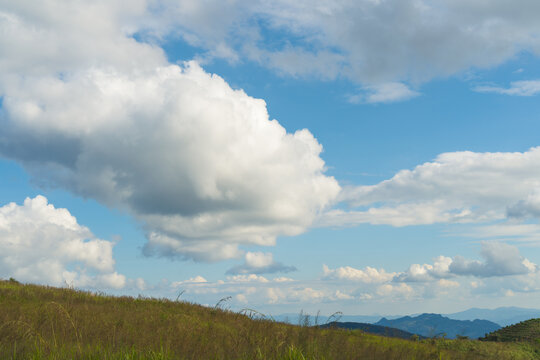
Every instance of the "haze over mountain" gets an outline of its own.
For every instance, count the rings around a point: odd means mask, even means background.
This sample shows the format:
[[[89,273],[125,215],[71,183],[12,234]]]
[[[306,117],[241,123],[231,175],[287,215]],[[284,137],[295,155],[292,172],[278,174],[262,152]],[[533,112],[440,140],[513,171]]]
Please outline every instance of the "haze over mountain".
[[[310,320],[312,325],[316,325],[315,322],[316,320],[318,324],[324,324],[328,322],[336,321],[341,322],[358,323],[373,324],[377,322],[384,317],[388,319],[396,319],[401,317],[404,315],[342,315],[335,317],[331,318],[331,316],[321,315],[318,316],[309,314]],[[300,320],[299,321],[300,314],[296,313],[288,313],[284,314],[279,314],[272,317],[274,320],[293,324],[298,324]]]
[[[540,318],[540,309],[525,308],[517,307],[500,307],[495,309],[471,308],[460,312],[450,313],[442,313],[441,315],[450,319],[459,320],[488,320],[497,324],[503,327],[521,322],[529,319]],[[348,322],[374,324],[384,318],[391,320],[402,318],[405,314],[397,314],[389,315],[385,314],[357,315],[342,314],[339,318],[329,319],[329,316],[320,315],[317,320],[320,325],[330,321]],[[294,324],[298,323],[299,313],[287,313],[273,316],[275,320]],[[409,316],[414,317],[422,314],[417,313],[415,314],[407,314]],[[311,320],[314,321],[316,316],[311,316]]]
[[[444,315],[451,319],[462,320],[467,320],[482,319],[494,322],[504,327],[510,325],[534,318],[540,318],[540,310],[515,307],[502,307],[494,309],[489,309],[473,308],[460,312]]]

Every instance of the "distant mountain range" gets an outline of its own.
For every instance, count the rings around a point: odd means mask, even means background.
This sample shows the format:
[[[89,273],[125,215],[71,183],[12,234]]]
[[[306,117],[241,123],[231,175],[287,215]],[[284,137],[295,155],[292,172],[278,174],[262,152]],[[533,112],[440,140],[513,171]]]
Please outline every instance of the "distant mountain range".
[[[451,319],[462,320],[467,320],[482,319],[494,322],[504,327],[513,324],[519,323],[519,322],[535,318],[540,318],[540,310],[515,307],[501,307],[496,309],[488,309],[472,308],[468,310],[451,314],[444,315]]]
[[[443,336],[449,338],[455,338],[458,336],[466,336],[472,339],[483,337],[487,334],[502,328],[497,324],[487,320],[456,320],[437,314],[422,314],[415,317],[407,316],[392,320],[384,318],[377,322],[375,325],[385,326],[402,330],[427,337],[432,337]]]
[[[321,325],[331,321],[364,323],[373,324],[380,320],[384,316],[382,315],[342,315],[335,317],[330,318],[329,316],[320,315],[318,318],[316,315],[310,315],[310,325]],[[291,313],[286,313],[273,316],[272,318],[276,321],[284,322],[297,325],[304,322],[305,314]],[[388,319],[394,319],[404,316],[402,315],[384,315]],[[314,324],[316,320],[317,324]]]
[[[533,309],[514,307],[501,307],[494,309],[489,309],[473,308],[460,312],[445,314],[441,314],[449,319],[460,320],[488,320],[502,326],[506,326],[530,319],[536,318],[540,318],[540,309]],[[317,321],[318,325],[323,324],[329,321],[352,322],[374,324],[381,320],[383,317],[389,320],[397,319],[403,317],[403,315],[343,315],[338,318],[334,318],[330,319],[326,316],[318,316]],[[294,324],[298,324],[299,318],[299,314],[291,314],[278,315],[273,317],[276,321],[286,322]],[[315,316],[311,316],[311,321],[314,326]],[[416,316],[421,314],[413,314],[409,316]]]

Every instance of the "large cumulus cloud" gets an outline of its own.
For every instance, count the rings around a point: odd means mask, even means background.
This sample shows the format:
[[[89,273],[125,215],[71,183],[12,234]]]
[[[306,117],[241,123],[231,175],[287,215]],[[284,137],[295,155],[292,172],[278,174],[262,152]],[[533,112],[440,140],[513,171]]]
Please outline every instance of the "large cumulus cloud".
[[[208,74],[198,64],[169,65],[163,60],[162,51],[130,38],[131,17],[119,18],[114,5],[97,4],[74,8],[74,18],[81,17],[81,24],[70,18],[59,18],[26,6],[10,6],[0,19],[0,25],[20,37],[18,45],[11,42],[3,31],[0,41],[14,48],[0,66],[0,87],[3,98],[1,118],[0,154],[20,162],[44,186],[62,187],[80,196],[93,198],[108,206],[128,211],[144,224],[149,241],[145,249],[146,253],[209,261],[240,256],[239,244],[273,245],[277,235],[293,235],[303,232],[321,211],[331,204],[341,189],[336,181],[324,174],[325,166],[320,156],[322,147],[307,129],[289,133],[276,121],[269,118],[264,101],[250,97],[241,90],[234,90],[219,76]],[[96,33],[100,35],[101,48],[89,52],[84,41],[91,42]],[[102,20],[89,27],[87,16],[97,15],[100,9],[108,11]],[[36,71],[27,71],[39,59],[51,64]],[[37,42],[50,50],[44,54],[33,47]],[[108,52],[109,45],[116,49],[113,53]],[[68,36],[63,31],[74,28]]]

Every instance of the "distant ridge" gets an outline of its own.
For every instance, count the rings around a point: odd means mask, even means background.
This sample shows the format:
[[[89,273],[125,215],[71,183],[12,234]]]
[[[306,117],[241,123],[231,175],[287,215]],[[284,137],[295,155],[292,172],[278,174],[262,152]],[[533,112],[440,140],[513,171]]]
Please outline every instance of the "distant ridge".
[[[337,328],[353,330],[361,330],[368,333],[389,337],[399,338],[406,339],[411,339],[415,334],[402,330],[385,326],[370,324],[366,323],[348,322],[333,322],[319,326],[322,328]],[[416,335],[421,339],[425,337]]]
[[[492,309],[473,308],[463,311],[444,315],[451,319],[462,320],[467,320],[482,319],[494,322],[504,327],[510,325],[534,318],[540,318],[540,309],[533,309],[514,307],[498,307],[500,308]]]
[[[460,312],[441,314],[441,315],[450,319],[459,320],[487,320],[504,327],[510,325],[534,318],[540,318],[540,309],[536,309],[515,307],[500,307],[495,309],[475,308],[471,308]],[[392,320],[404,317],[404,315],[351,315],[344,314],[338,319],[342,322],[350,322],[374,324],[384,318],[388,320]],[[298,325],[299,313],[286,313],[272,316],[274,320]],[[328,316],[320,315],[322,316],[310,316],[313,323],[317,317],[319,324],[326,323],[330,320]],[[422,314],[409,314],[412,318]]]
[[[489,333],[500,329],[500,325],[487,320],[453,320],[438,314],[424,314],[414,317],[407,316],[394,320],[389,320],[384,318],[375,324],[390,327],[391,327],[428,337],[434,337],[443,336],[451,339],[460,336],[465,336],[474,339],[484,336]]]

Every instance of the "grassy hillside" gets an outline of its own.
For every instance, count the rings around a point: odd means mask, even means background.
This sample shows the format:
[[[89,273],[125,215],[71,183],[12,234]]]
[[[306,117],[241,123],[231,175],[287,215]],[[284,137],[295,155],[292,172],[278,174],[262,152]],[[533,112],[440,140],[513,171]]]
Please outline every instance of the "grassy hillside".
[[[79,291],[21,284],[8,281],[0,281],[0,359],[253,359],[505,359],[535,359],[537,348],[532,343],[492,343],[464,340],[457,341],[438,339],[415,341],[381,337],[354,330],[325,329],[296,326],[259,319],[229,311],[209,308],[185,302],[176,302],[163,299],[140,299],[104,296]]]
[[[483,340],[492,341],[510,342],[519,341],[530,341],[538,343],[540,342],[540,319],[531,319],[519,323],[514,325],[508,326],[491,333],[486,336]]]

